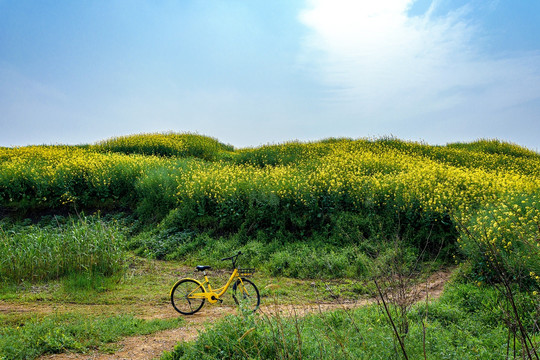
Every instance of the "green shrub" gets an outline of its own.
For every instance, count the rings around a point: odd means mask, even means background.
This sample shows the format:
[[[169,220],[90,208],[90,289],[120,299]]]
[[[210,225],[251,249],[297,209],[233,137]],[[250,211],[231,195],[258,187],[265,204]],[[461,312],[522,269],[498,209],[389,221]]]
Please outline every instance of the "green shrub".
[[[185,160],[177,160],[179,161],[170,162],[165,166],[155,168],[147,171],[146,175],[139,178],[135,185],[135,188],[138,200],[135,211],[136,215],[147,224],[154,224],[160,221],[173,209],[177,206],[177,200],[176,191],[177,184],[175,179],[178,172],[182,171],[187,161]]]
[[[209,160],[214,160],[219,158],[222,152],[230,152],[234,150],[233,146],[223,144],[213,138],[196,134],[184,133],[157,133],[132,135],[117,137],[102,141],[89,148],[98,151],[120,152],[127,154],[134,154],[164,156],[193,157]]]
[[[480,152],[490,154],[494,154],[512,156],[518,158],[538,158],[540,154],[537,152],[527,149],[516,144],[504,142],[498,140],[483,139],[468,143],[458,143],[448,144],[447,147],[461,149],[469,151]]]
[[[471,263],[471,274],[472,280],[485,283],[499,283],[505,281],[525,289],[540,291],[540,197],[536,194],[519,194],[503,198],[499,202],[486,206],[469,219],[467,223],[461,223],[461,236],[459,240],[460,248]]]

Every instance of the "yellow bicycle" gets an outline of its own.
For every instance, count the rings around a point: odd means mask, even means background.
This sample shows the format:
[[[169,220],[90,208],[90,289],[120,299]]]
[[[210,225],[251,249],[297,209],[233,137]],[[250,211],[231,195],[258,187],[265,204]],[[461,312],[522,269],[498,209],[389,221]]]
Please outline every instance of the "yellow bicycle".
[[[212,288],[205,271],[212,268],[206,265],[200,265],[196,267],[196,271],[202,271],[204,275],[204,282],[189,278],[185,278],[180,280],[172,287],[170,295],[172,304],[175,310],[184,315],[190,315],[195,313],[201,309],[206,300],[211,303],[222,302],[221,298],[233,282],[233,298],[238,305],[243,306],[253,312],[257,310],[260,304],[260,294],[254,283],[245,278],[254,274],[254,269],[238,269],[236,265],[237,259],[242,254],[240,251],[235,255],[227,258],[221,259],[221,261],[232,260],[233,271],[228,281],[223,287],[215,289]]]

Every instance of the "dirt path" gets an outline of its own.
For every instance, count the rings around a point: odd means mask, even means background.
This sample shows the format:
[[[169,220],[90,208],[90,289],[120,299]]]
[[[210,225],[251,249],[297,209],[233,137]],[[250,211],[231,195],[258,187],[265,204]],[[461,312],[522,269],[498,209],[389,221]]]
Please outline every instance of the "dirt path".
[[[199,313],[191,316],[186,316],[184,325],[178,328],[159,332],[148,335],[129,337],[125,338],[116,344],[120,349],[113,354],[106,354],[95,352],[87,354],[67,353],[43,356],[39,360],[63,360],[67,359],[86,360],[93,360],[154,359],[160,356],[165,350],[171,350],[178,342],[194,340],[199,332],[205,328],[206,324],[227,315],[236,313],[236,307],[221,305],[206,305]],[[376,299],[364,299],[356,301],[342,301],[297,305],[269,305],[261,306],[260,312],[265,315],[302,316],[308,313],[319,312],[341,309],[350,309],[376,302]],[[415,287],[410,291],[414,292],[416,301],[424,301],[427,295],[431,300],[439,297],[443,290],[444,285],[451,276],[451,270],[443,270],[432,275],[423,283]],[[0,312],[28,312],[45,314],[69,309],[71,311],[84,311],[86,307],[102,306],[104,313],[115,309],[107,309],[107,305],[65,305],[57,306],[33,304],[29,305],[11,305],[0,302]],[[170,304],[156,306],[143,306],[138,309],[139,316],[148,319],[178,317],[177,313],[173,311]]]
[[[86,354],[70,353],[66,353],[43,356],[39,360],[65,360],[69,359],[84,360],[122,360],[143,359],[147,360],[152,359],[159,358],[164,351],[173,349],[176,344],[181,341],[189,341],[196,338],[199,331],[203,329],[206,323],[212,319],[218,319],[227,314],[234,313],[236,307],[224,306],[205,306],[200,312],[191,316],[185,318],[186,321],[182,327],[174,329],[162,331],[148,335],[135,336],[125,338],[117,343],[119,350],[113,354],[104,354],[97,352]],[[163,312],[156,311],[153,318],[158,318],[177,317],[178,315],[169,304],[166,309],[159,309]]]

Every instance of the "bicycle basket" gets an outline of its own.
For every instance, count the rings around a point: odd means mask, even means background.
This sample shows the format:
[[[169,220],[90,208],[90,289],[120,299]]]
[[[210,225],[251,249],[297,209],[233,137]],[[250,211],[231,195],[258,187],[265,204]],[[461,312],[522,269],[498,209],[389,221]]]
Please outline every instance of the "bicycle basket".
[[[239,275],[240,276],[245,277],[252,276],[254,274],[255,270],[254,268],[247,268],[245,269],[238,269]]]

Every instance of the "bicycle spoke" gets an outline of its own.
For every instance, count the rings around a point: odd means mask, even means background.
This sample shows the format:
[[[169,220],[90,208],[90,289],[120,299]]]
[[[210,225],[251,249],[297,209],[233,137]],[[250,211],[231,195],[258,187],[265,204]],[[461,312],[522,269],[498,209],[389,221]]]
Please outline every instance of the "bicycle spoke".
[[[255,311],[258,307],[260,303],[260,296],[256,287],[252,282],[246,279],[242,278],[235,283],[235,285],[233,288],[234,294],[238,293],[239,297],[234,296],[236,303],[247,310]]]
[[[203,306],[205,301],[204,294],[205,291],[198,282],[190,279],[185,279],[176,283],[171,292],[171,301],[174,308],[179,312],[186,315],[195,313]]]

